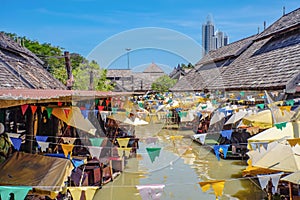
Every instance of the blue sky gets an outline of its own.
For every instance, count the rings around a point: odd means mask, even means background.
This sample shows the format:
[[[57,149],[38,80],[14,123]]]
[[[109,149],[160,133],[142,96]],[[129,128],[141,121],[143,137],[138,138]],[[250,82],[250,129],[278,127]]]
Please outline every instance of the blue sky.
[[[212,1],[200,0],[153,0],[149,1],[127,0],[112,1],[92,0],[45,0],[41,1],[35,0],[14,0],[10,1],[5,0],[1,2],[0,22],[0,31],[15,33],[20,36],[25,36],[33,40],[50,43],[55,46],[63,47],[67,51],[79,53],[88,58],[96,58],[101,67],[108,68],[126,68],[128,60],[126,48],[132,48],[129,53],[130,63],[130,68],[153,62],[174,68],[179,62],[190,62],[194,63],[201,58],[201,52],[197,53],[197,45],[201,48],[201,28],[208,15],[212,15],[216,28],[226,33],[229,37],[230,43],[257,33],[259,26],[262,31],[264,21],[269,25],[274,22],[282,16],[282,9],[284,5],[287,13],[299,8],[299,0],[250,0],[246,1],[228,0],[216,0]],[[133,34],[144,28],[145,34],[154,31],[150,36],[139,32],[140,36]],[[168,35],[163,39],[157,40],[157,36]],[[183,45],[195,43],[194,47]],[[100,54],[92,57],[98,49]],[[132,32],[131,37],[124,33]],[[143,41],[149,41],[144,47]],[[175,46],[167,46],[171,43]]]

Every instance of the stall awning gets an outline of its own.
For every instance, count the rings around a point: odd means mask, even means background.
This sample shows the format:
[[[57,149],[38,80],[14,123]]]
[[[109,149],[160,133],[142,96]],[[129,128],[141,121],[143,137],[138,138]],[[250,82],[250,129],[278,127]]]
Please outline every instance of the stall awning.
[[[52,109],[52,115],[53,115],[59,119],[60,119],[70,126],[77,128],[93,135],[95,135],[96,129],[90,121],[83,116],[79,108],[77,107],[57,107]]]

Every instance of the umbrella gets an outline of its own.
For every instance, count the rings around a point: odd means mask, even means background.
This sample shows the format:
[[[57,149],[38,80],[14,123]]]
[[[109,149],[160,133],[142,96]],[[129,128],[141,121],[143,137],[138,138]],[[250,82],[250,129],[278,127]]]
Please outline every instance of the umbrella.
[[[300,171],[296,171],[296,172],[290,174],[280,179],[280,180],[294,183],[295,184],[300,184]]]
[[[220,121],[224,118],[225,118],[225,114],[222,112],[215,112],[212,117],[210,121],[210,126]]]
[[[248,139],[248,143],[257,142],[269,142],[282,139],[283,138],[294,138],[298,136],[300,131],[300,122],[288,122],[284,128],[283,129],[279,129],[275,127],[270,128],[259,133],[255,135]]]
[[[255,114],[252,114],[247,116],[243,118],[243,122],[245,125],[249,125],[263,129],[269,128],[273,127],[273,124],[282,122],[286,122],[290,121],[290,120],[294,114],[294,112],[292,111],[285,111],[287,110],[282,111],[278,108],[273,108],[271,112],[271,110],[264,110]]]
[[[247,115],[247,112],[242,110],[238,111],[240,112],[235,113],[229,118],[225,124],[225,125],[229,124],[233,124],[237,122]]]
[[[287,172],[295,172],[299,170],[300,170],[300,146],[298,145],[297,144],[294,148],[289,145],[276,142],[273,142],[271,147],[269,148],[270,145],[268,145],[268,149],[264,152],[256,153],[258,152],[256,151],[255,151],[251,153],[249,152],[248,154],[252,160],[252,165],[256,167],[258,167]],[[259,155],[261,153],[260,158],[256,159],[255,156]],[[264,147],[259,148],[262,150],[263,148]]]
[[[77,107],[60,107],[56,108],[53,108],[52,113],[52,115],[65,122],[68,125],[77,128],[93,135],[95,135],[96,129],[90,121],[83,116],[79,108]]]

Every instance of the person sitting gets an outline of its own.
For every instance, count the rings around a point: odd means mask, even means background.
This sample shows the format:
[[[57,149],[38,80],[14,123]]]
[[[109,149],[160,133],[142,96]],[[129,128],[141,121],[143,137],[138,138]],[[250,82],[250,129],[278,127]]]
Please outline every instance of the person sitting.
[[[9,139],[7,134],[3,132],[5,131],[5,129],[3,124],[1,122],[0,124],[0,164],[4,162],[7,159],[10,154],[12,144],[11,143]]]

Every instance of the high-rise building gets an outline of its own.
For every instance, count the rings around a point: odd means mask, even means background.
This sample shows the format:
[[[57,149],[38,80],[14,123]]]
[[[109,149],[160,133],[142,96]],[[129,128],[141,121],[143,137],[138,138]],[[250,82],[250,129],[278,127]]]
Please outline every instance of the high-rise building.
[[[214,48],[215,44],[214,39],[214,25],[212,19],[213,18],[209,15],[207,18],[207,20],[206,24],[203,24],[202,27],[202,39],[203,55],[204,55]]]
[[[210,15],[208,15],[206,24],[203,24],[202,27],[202,39],[203,55],[207,54],[209,51],[214,50],[223,46],[227,45],[229,42],[228,36],[224,33],[221,31],[216,31],[215,33],[215,27],[213,23],[212,16]]]

